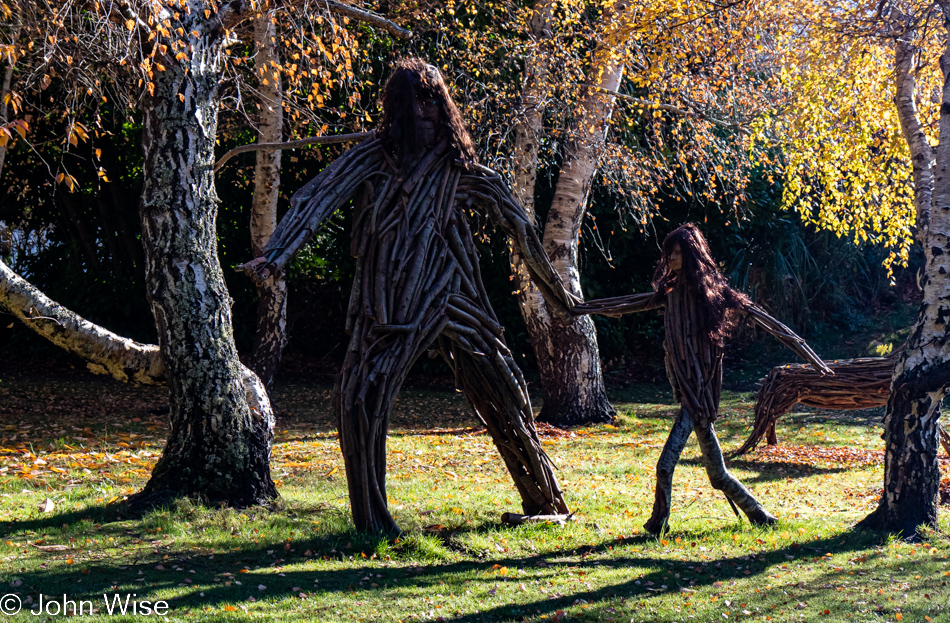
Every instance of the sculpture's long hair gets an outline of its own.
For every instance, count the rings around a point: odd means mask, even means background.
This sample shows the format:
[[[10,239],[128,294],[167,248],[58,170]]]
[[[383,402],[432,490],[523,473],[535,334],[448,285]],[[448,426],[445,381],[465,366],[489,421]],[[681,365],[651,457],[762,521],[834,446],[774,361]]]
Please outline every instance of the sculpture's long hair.
[[[419,155],[424,146],[420,144],[420,133],[416,128],[415,98],[430,98],[438,101],[441,113],[440,137],[448,140],[454,157],[468,163],[476,163],[474,145],[458,110],[438,69],[418,58],[409,58],[398,62],[384,89],[382,101],[383,115],[377,133],[389,152],[396,157],[401,167]]]
[[[701,305],[700,316],[704,330],[712,342],[720,345],[729,336],[737,321],[736,311],[751,303],[749,298],[729,286],[726,279],[718,269],[712,257],[707,241],[697,226],[691,223],[687,223],[670,232],[663,241],[661,258],[655,270],[652,282],[654,290],[659,294],[664,294],[676,287],[686,287],[691,289]],[[682,267],[678,274],[669,267],[670,255],[677,244],[681,249]]]

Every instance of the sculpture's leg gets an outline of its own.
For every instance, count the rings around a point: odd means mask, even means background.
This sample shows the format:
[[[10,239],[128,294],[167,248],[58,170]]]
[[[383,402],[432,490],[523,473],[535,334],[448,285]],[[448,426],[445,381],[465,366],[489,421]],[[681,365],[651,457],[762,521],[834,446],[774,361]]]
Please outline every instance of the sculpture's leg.
[[[398,534],[399,528],[389,512],[386,490],[386,445],[390,415],[395,397],[415,359],[434,339],[441,327],[441,314],[431,314],[433,321],[410,333],[389,331],[376,325],[372,318],[363,317],[358,320],[350,341],[342,372],[334,390],[334,405],[346,473],[351,509],[356,527],[359,531]]]
[[[713,425],[709,423],[696,425],[695,430],[703,458],[704,465],[711,484],[716,489],[721,491],[746,514],[752,524],[757,525],[768,525],[776,523],[777,519],[769,513],[763,507],[752,495],[725,467],[723,456]]]
[[[564,514],[569,512],[556,479],[551,461],[543,451],[536,429],[525,382],[501,336],[501,329],[493,319],[490,309],[486,310],[465,297],[452,296],[447,311],[450,319],[440,339],[441,351],[455,371],[457,385],[464,393],[485,425],[506,465],[522,498],[524,514]]]
[[[686,410],[681,408],[680,412],[673,425],[657,464],[656,471],[657,480],[654,505],[650,519],[644,524],[644,528],[651,534],[659,534],[665,531],[670,513],[673,475],[677,463],[682,452],[693,429],[691,419]]]

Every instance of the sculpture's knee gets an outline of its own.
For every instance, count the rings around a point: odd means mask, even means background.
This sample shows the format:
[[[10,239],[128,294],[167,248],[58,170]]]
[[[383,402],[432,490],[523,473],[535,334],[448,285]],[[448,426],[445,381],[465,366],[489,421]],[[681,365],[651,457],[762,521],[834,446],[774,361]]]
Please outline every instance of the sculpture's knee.
[[[721,471],[717,470],[713,471],[707,470],[707,473],[711,486],[718,491],[723,491],[728,485],[730,481],[729,475],[725,470]]]

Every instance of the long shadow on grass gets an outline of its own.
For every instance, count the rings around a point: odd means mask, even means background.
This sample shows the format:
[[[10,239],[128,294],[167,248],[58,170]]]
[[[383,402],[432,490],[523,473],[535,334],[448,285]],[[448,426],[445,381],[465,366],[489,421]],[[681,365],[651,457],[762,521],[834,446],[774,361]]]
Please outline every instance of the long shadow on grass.
[[[794,478],[802,478],[814,475],[839,473],[851,470],[853,466],[818,467],[811,464],[746,460],[731,460],[726,462],[728,467],[759,473],[751,478],[742,478],[743,482],[759,483]],[[703,467],[702,459],[697,458],[681,459],[680,464]]]
[[[85,572],[64,566],[63,556],[51,558],[45,569],[9,575],[23,582],[17,590],[22,595],[68,595],[72,599],[101,599],[102,594],[138,593],[140,600],[165,589],[189,591],[171,602],[172,613],[181,608],[195,609],[256,599],[293,598],[301,593],[354,595],[358,598],[400,599],[419,597],[453,582],[474,591],[486,608],[477,612],[446,619],[466,623],[514,618],[523,615],[551,615],[581,599],[595,608],[614,598],[648,599],[677,591],[682,586],[698,589],[719,581],[760,576],[774,566],[807,552],[842,552],[866,549],[879,535],[856,533],[760,552],[754,555],[725,557],[717,560],[684,562],[651,554],[624,556],[624,548],[657,542],[645,536],[616,540],[569,550],[550,550],[532,555],[441,563],[419,563],[399,559],[426,553],[411,544],[419,537],[410,534],[401,544],[348,531],[337,531],[323,537],[267,542],[228,551],[226,539],[214,544],[214,554],[200,553],[200,546],[179,549],[170,544],[143,549],[141,559],[112,564],[89,561]],[[590,574],[599,569],[623,569],[631,571],[628,581],[527,602],[490,604],[491,588],[533,580],[563,578],[565,574]],[[289,571],[282,569],[310,560],[333,560],[346,559],[349,568]],[[103,517],[102,513],[70,513],[53,516],[45,525]],[[393,561],[373,560],[373,552],[388,548],[398,558]],[[711,535],[707,533],[677,533],[687,542]],[[471,531],[498,531],[494,523],[473,527]],[[500,567],[519,570],[503,576]],[[676,571],[692,579],[676,580]]]
[[[686,568],[687,563],[677,563],[664,558],[642,557],[625,557],[551,565],[552,574],[569,569],[590,571],[599,568],[629,569],[659,567],[665,568],[637,575],[622,583],[533,601],[499,605],[473,613],[445,619],[459,623],[472,623],[514,618],[528,614],[533,617],[540,614],[549,616],[582,600],[595,608],[604,601],[615,599],[648,599],[678,591],[681,587],[693,590],[711,585],[715,582],[743,578],[754,578],[764,573],[774,565],[786,562],[791,551],[801,555],[801,548],[797,545],[759,553],[752,562],[745,556],[723,558],[706,565],[705,572],[695,574],[691,583],[678,584],[674,569],[678,567]],[[852,551],[866,549],[869,539],[856,536],[843,548],[839,537],[810,542],[807,546],[815,551]],[[512,562],[508,564],[528,563],[544,557],[539,556]],[[596,618],[596,610],[589,613],[589,617]],[[520,582],[524,580],[519,578],[511,581]]]
[[[112,523],[129,519],[127,515],[123,513],[123,508],[121,504],[90,506],[80,511],[74,511],[62,513],[46,514],[32,519],[5,521],[0,521],[0,539],[13,536],[19,533],[28,532],[40,532],[72,526],[87,521],[97,524],[103,524]]]

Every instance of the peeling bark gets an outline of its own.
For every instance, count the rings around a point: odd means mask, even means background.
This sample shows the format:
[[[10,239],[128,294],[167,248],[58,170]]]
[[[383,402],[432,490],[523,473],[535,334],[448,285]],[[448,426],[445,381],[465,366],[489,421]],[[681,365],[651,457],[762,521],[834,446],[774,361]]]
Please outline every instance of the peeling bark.
[[[269,473],[269,432],[263,417],[249,405],[243,388],[241,368],[233,338],[230,307],[231,302],[218,261],[215,230],[218,200],[214,185],[213,169],[224,36],[216,17],[206,19],[201,9],[178,15],[185,31],[192,33],[189,55],[182,59],[162,58],[165,70],[154,73],[154,92],[143,100],[144,183],[141,206],[148,297],[155,319],[170,393],[171,429],[169,440],[144,490],[129,501],[133,508],[147,508],[181,496],[196,496],[211,502],[240,507],[270,502],[278,494]],[[231,2],[231,13],[243,7]]]
[[[258,294],[256,328],[249,366],[255,371],[267,388],[271,389],[286,343],[287,284],[284,274],[280,272],[255,284]],[[276,29],[270,12],[265,11],[254,23],[254,36],[257,53],[255,74],[260,78],[258,86],[260,112],[258,120],[258,143],[278,143],[282,137],[283,102],[281,82],[273,76],[272,66],[279,62],[276,41]],[[277,220],[277,204],[280,186],[281,151],[257,150],[250,226],[252,249],[255,258],[261,255],[276,226]]]
[[[523,315],[540,371],[543,401],[538,420],[561,426],[610,421],[616,414],[606,397],[594,322],[585,316],[567,325],[552,317],[542,297],[532,285],[516,254],[512,258]],[[590,89],[579,105],[574,137],[568,148],[543,233],[544,249],[571,293],[582,298],[578,264],[578,235],[586,210],[589,190],[604,143],[607,122],[612,112],[613,97],[604,91],[616,92],[625,69],[612,58],[612,41],[609,37],[595,52],[591,72],[596,88]],[[529,26],[530,34],[538,43],[540,52],[526,61],[522,100],[524,111],[516,126],[514,152],[515,170],[514,193],[534,221],[534,194],[545,89],[548,68],[544,52],[552,43],[550,28],[552,17],[552,3],[546,2],[537,6]]]

